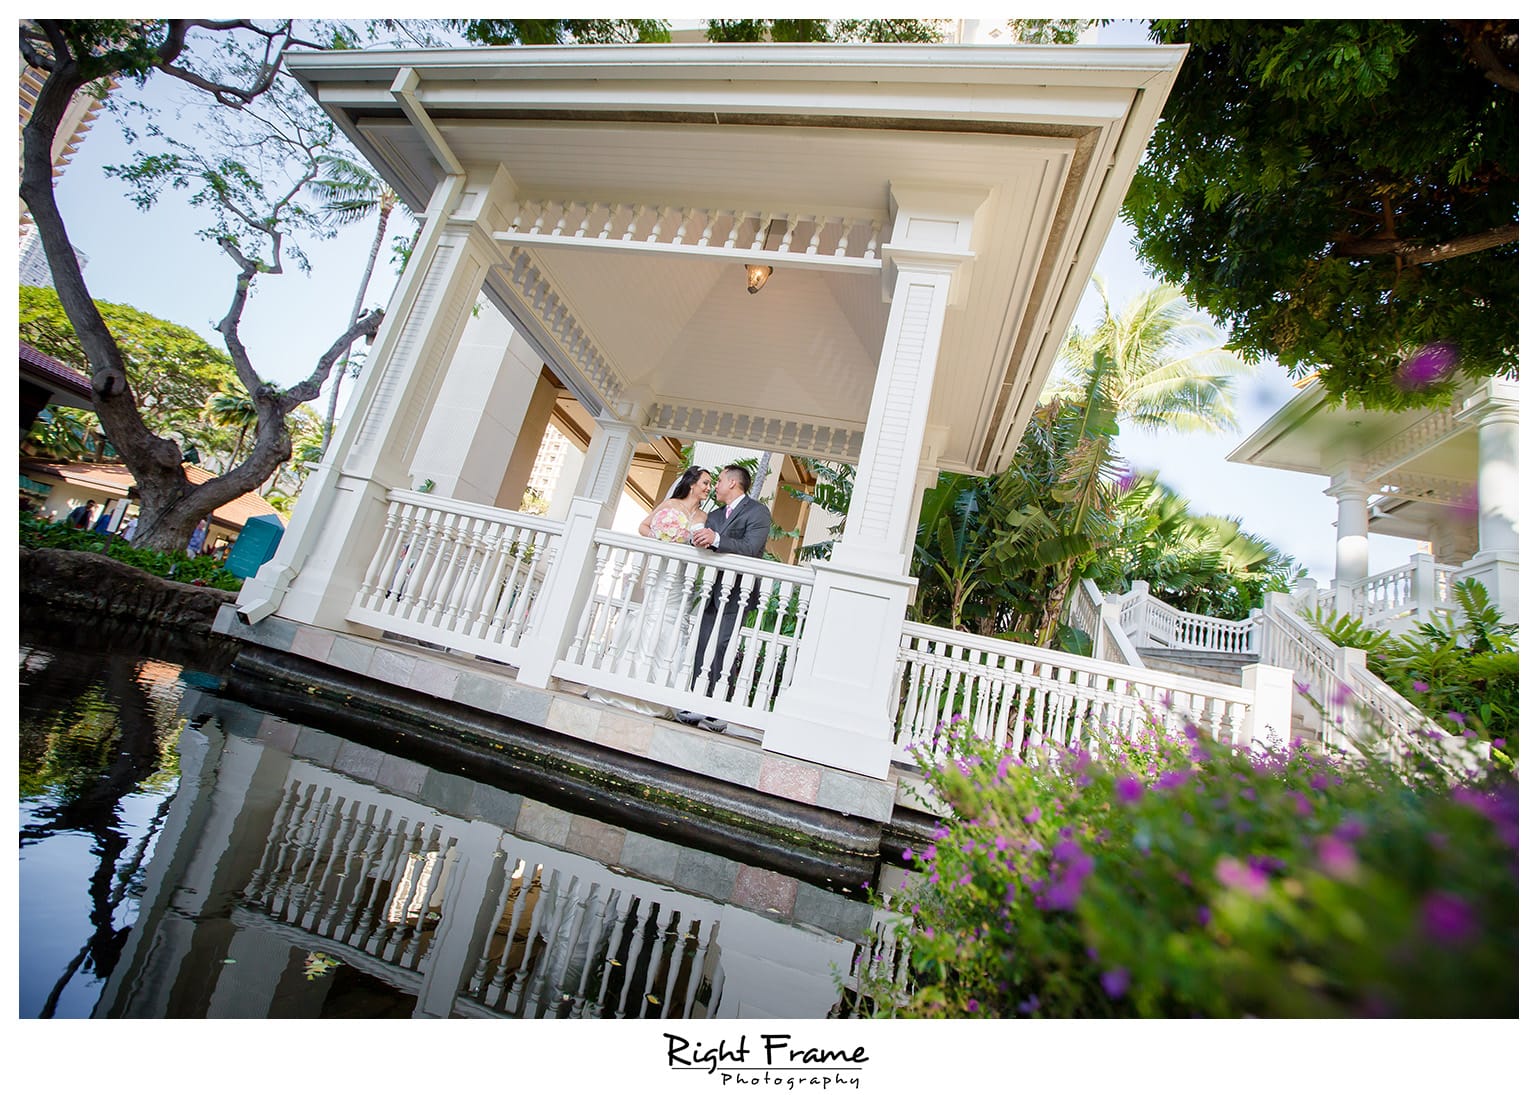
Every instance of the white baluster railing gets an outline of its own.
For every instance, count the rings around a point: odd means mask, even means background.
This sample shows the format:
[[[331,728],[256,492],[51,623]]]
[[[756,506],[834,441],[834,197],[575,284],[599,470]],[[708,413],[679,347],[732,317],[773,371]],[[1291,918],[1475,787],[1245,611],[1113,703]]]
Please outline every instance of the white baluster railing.
[[[908,622],[903,628],[900,647],[894,759],[908,760],[910,747],[928,743],[927,735],[937,724],[959,714],[971,720],[973,731],[1019,757],[1036,744],[1074,745],[1092,732],[1125,739],[1144,736],[1161,723],[1195,723],[1205,735],[1233,744],[1246,744],[1252,694],[1245,689],[1131,666],[1113,666],[1099,660]]]
[[[1092,643],[1092,656],[1109,662],[1140,667],[1144,664],[1133,643],[1121,625],[1121,603],[1117,597],[1104,597],[1092,580],[1085,578],[1076,586],[1069,605],[1068,623],[1090,636]]]
[[[877,218],[803,212],[658,205],[631,202],[530,200],[519,205],[507,230],[495,234],[499,241],[513,245],[556,244],[563,246],[618,246],[655,252],[732,255],[750,259],[770,252],[776,265],[816,264],[877,269],[885,224]]]
[[[1256,618],[1234,621],[1180,610],[1149,594],[1144,583],[1135,582],[1132,591],[1119,599],[1119,623],[1122,631],[1134,646],[1156,646],[1170,649],[1250,654],[1256,652],[1258,625]]]
[[[1488,761],[1488,743],[1464,744],[1437,728],[1436,724],[1367,668],[1363,651],[1337,646],[1291,609],[1284,597],[1268,595],[1263,617],[1261,661],[1292,670],[1298,687],[1318,704],[1322,720],[1321,739],[1325,744],[1353,751],[1387,749],[1396,762],[1412,754],[1425,757],[1456,775],[1476,771]]]
[[[347,619],[391,632],[516,665],[518,646],[528,627],[545,573],[554,560],[563,525],[543,518],[406,491],[390,491],[384,530]]]
[[[579,611],[574,636],[552,673],[564,679],[678,709],[689,709],[760,729],[780,689],[790,680],[803,631],[813,576],[811,570],[605,531],[595,534],[590,590]],[[712,686],[709,669],[724,636],[725,650],[722,677]],[[707,614],[716,588],[723,592],[712,620]],[[697,660],[703,670],[695,677]]]

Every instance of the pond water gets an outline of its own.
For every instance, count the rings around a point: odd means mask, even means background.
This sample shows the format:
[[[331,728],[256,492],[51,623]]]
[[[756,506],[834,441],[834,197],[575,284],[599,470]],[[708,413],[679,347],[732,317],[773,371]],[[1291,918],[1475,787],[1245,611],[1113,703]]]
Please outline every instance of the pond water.
[[[231,649],[141,630],[56,621],[46,626],[23,624],[20,654],[20,1013],[21,1017],[270,1018],[536,1017],[819,1018],[842,1013],[846,1000],[832,971],[853,968],[873,921],[871,905],[752,861],[693,846],[666,831],[645,831],[608,816],[595,798],[582,808],[536,796],[515,771],[448,761],[402,742],[385,748],[336,726],[303,725],[228,693]]]

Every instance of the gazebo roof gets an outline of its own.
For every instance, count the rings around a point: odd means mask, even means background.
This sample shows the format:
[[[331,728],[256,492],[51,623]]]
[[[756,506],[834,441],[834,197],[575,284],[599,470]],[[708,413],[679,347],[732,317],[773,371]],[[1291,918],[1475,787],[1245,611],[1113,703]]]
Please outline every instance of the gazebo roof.
[[[963,189],[982,197],[963,291],[951,301],[929,420],[936,462],[943,468],[990,473],[1007,463],[1031,412],[1183,57],[1183,47],[751,46],[680,45],[339,52],[290,54],[287,65],[412,208],[421,210],[445,175],[500,167],[515,185],[518,204],[497,234],[509,265],[488,277],[486,292],[527,335],[588,410],[629,418],[653,433],[722,440],[849,461],[857,460],[887,319],[892,260],[881,252],[904,190]],[[761,293],[745,293],[744,259],[760,259],[777,269]]]

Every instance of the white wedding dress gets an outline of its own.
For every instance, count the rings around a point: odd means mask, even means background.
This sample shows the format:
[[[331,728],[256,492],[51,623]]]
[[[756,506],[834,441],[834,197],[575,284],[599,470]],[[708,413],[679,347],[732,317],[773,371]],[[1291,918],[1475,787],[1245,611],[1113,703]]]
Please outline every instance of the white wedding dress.
[[[689,663],[684,655],[685,637],[681,628],[691,576],[686,566],[678,560],[653,558],[649,565],[657,569],[639,580],[639,604],[629,608],[614,623],[599,665],[641,683],[687,685]],[[588,689],[587,698],[650,717],[671,718],[674,709],[662,704],[595,688]]]

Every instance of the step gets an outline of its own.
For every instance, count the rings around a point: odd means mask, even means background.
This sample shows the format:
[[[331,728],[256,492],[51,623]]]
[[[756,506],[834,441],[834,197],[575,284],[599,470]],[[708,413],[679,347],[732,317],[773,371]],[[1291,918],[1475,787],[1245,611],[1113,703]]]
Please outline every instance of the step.
[[[1220,683],[1240,684],[1243,667],[1258,663],[1258,656],[1253,654],[1189,650],[1176,650],[1160,647],[1138,647],[1138,654],[1147,667]]]

